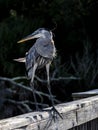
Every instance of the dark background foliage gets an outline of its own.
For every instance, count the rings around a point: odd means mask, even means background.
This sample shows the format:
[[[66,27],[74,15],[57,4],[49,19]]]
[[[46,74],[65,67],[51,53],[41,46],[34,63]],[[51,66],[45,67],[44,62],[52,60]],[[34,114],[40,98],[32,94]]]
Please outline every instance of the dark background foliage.
[[[57,50],[58,55],[52,65],[51,70],[51,75],[53,74],[53,70],[57,69],[56,77],[66,77],[75,76],[80,78],[82,80],[68,80],[57,82],[52,83],[53,94],[57,95],[58,99],[64,102],[67,101],[72,100],[71,95],[72,92],[81,91],[97,88],[98,84],[97,82],[98,74],[98,45],[98,17],[97,19],[98,11],[98,0],[39,0],[21,0],[23,1],[17,0],[0,0],[0,76],[12,78],[18,76],[25,76],[25,68],[24,64],[17,63],[12,60],[19,57],[24,57],[26,52],[32,45],[33,41],[29,41],[25,44],[17,44],[18,40],[31,33],[35,30],[40,27],[45,27],[51,30],[55,28],[54,32],[55,36],[54,39]],[[13,87],[7,83],[0,81],[0,89],[2,98],[0,102],[1,106],[0,110],[5,107],[1,104],[4,104],[4,98],[12,98],[5,89]],[[11,111],[13,105],[9,107],[6,105],[5,109],[10,107],[10,111],[7,112],[13,112],[6,115],[9,116],[9,115],[13,116],[13,113],[19,114],[15,108],[14,111]],[[19,96],[14,93],[13,97],[16,100],[23,100]],[[15,90],[21,92],[21,96],[23,93],[23,99],[27,99],[24,91],[20,90]],[[42,75],[42,79],[43,78],[47,77],[40,72],[38,73]],[[42,91],[46,91],[42,84]],[[37,86],[40,86],[38,83]],[[62,94],[63,92],[63,96],[61,96]]]

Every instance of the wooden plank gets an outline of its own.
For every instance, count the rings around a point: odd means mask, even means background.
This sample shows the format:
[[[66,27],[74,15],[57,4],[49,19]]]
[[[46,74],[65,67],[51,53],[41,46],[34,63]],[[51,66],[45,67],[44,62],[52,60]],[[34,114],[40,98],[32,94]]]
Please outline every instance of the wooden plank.
[[[72,93],[73,100],[78,100],[82,98],[85,98],[98,95],[98,89],[93,89],[95,90],[91,90],[84,92],[82,92]]]
[[[53,130],[57,128],[60,130],[66,130],[72,128],[76,126],[78,126],[92,120],[98,118],[98,96],[93,96],[95,97],[92,97],[84,99],[71,102],[67,103],[60,104],[54,107],[56,107],[56,108],[63,117],[63,119],[62,120],[59,116],[56,121],[55,123],[53,120],[49,128],[46,128],[46,130]],[[51,119],[51,113],[46,111],[41,111],[43,112],[33,112],[29,113],[14,117],[6,119],[0,121],[0,130],[39,130],[39,127],[42,130],[44,130],[47,125]],[[48,108],[45,110],[49,110],[52,108]]]

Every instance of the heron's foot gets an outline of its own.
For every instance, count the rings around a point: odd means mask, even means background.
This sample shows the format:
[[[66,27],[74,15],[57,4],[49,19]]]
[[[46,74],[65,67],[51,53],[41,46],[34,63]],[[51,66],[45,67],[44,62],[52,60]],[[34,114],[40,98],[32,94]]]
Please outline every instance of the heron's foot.
[[[52,116],[54,120],[55,122],[55,120],[58,116],[62,119],[64,118],[62,116],[57,109],[53,106],[50,111]]]
[[[55,107],[54,106],[49,110],[45,110],[50,112],[50,117],[45,127],[45,130],[50,127],[53,121],[56,123],[57,120],[58,122],[58,118],[59,116],[62,120],[63,118],[63,117]]]

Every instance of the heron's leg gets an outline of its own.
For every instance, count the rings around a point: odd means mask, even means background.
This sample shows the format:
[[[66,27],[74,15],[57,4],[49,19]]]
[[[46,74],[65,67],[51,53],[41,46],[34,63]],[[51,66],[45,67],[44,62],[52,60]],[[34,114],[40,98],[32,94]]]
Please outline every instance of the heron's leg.
[[[50,67],[50,63],[49,63],[47,64],[46,65],[47,77],[47,85],[50,96],[53,107],[54,105],[53,96],[52,96],[50,83],[49,73]]]
[[[38,106],[37,101],[35,90],[34,85],[34,79],[35,73],[37,66],[37,65],[36,63],[33,67],[32,76],[30,84],[31,88],[32,86],[33,97],[34,95],[34,100],[36,108],[36,110],[39,110]]]
[[[50,80],[49,75],[50,63],[46,65],[47,77],[47,83],[48,91],[49,91],[52,104],[52,109],[49,111],[51,111],[52,119],[52,120],[51,120],[47,123],[46,128],[50,126],[52,121],[53,119],[55,121],[57,119],[57,115],[61,118],[63,119],[62,115],[58,112],[54,106],[55,104],[54,105],[54,101],[51,91]]]

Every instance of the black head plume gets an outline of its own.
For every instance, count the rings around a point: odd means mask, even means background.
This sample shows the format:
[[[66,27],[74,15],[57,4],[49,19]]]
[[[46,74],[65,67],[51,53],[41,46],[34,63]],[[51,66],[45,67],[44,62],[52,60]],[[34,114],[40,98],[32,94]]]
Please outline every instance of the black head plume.
[[[54,22],[55,26],[50,30],[53,31],[57,28],[57,24],[55,20]]]

